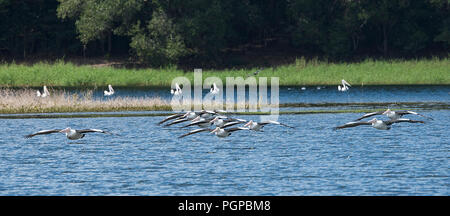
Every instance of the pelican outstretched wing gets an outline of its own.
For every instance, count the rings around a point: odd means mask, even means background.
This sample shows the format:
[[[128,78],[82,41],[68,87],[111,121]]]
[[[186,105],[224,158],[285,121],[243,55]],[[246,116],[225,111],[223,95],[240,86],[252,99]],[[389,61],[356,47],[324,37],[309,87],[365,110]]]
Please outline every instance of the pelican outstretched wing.
[[[391,120],[385,121],[383,122],[387,125],[390,125],[396,123],[406,122],[411,123],[424,123],[426,122],[417,120],[405,119],[397,119],[395,120]]]
[[[201,128],[203,129],[199,129],[193,130],[188,133],[182,135],[177,138],[183,138],[183,137],[198,133],[202,132],[211,131],[213,131],[209,128]]]
[[[341,129],[345,128],[354,127],[362,125],[370,125],[373,123],[367,122],[349,122],[345,124],[340,126],[334,127],[333,130]]]
[[[359,121],[365,118],[370,117],[376,115],[381,115],[385,112],[383,111],[380,111],[376,112],[368,113],[357,119],[355,120],[358,121]]]
[[[30,138],[37,135],[43,135],[47,134],[56,133],[60,132],[62,129],[55,129],[51,130],[42,130],[32,134],[26,135],[25,138]]]

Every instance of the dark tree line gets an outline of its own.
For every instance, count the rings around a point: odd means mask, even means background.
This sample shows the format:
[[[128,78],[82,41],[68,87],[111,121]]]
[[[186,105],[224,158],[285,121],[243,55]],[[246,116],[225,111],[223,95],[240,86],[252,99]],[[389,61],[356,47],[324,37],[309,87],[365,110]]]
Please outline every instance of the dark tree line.
[[[353,59],[359,56],[420,56],[424,54],[447,53],[450,46],[449,0],[258,0],[57,0],[0,0],[0,56],[26,59],[32,56],[109,56],[114,55],[127,56],[144,63],[157,66],[189,61],[216,61],[223,58],[225,52],[244,51],[250,46],[271,47],[284,46],[288,49],[336,60],[344,60]]]

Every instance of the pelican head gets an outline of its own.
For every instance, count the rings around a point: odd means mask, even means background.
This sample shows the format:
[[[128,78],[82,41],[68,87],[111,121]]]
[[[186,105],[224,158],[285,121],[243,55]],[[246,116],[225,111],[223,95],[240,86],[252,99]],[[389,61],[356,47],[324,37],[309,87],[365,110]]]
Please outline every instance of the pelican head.
[[[251,126],[249,125],[253,124],[253,120],[250,120],[249,122],[244,125],[244,127]]]
[[[378,121],[376,118],[371,119],[373,120],[368,121],[368,122],[373,124],[374,123]]]
[[[210,134],[217,132],[220,128],[221,127],[216,127],[215,129],[210,132]]]
[[[381,113],[384,115],[387,114],[391,112],[392,111],[388,108],[385,112]]]
[[[210,123],[212,123],[218,120],[219,118],[219,116],[216,116],[215,118],[210,121]]]
[[[70,127],[67,128],[60,131],[58,132],[63,133],[69,133],[71,129]]]

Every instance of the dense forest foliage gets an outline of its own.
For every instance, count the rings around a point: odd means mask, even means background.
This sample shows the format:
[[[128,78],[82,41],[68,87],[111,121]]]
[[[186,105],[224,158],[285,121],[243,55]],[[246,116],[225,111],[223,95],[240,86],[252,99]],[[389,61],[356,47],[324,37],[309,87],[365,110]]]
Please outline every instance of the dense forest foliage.
[[[67,56],[123,56],[153,66],[201,61],[214,62],[224,58],[226,53],[244,53],[248,50],[262,48],[270,49],[281,48],[299,56],[317,56],[335,60],[351,60],[362,56],[377,57],[405,57],[447,54],[450,46],[450,1],[445,0],[254,0],[51,0],[0,0],[0,57],[7,58],[25,59],[39,56],[44,58],[50,56],[62,57]]]

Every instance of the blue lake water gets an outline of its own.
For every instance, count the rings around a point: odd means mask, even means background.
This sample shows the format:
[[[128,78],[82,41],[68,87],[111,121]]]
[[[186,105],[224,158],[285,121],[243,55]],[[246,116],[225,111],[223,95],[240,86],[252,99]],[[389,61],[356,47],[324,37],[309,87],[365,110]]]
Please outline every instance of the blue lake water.
[[[423,112],[436,120],[422,124],[395,124],[391,130],[383,131],[364,126],[335,131],[330,128],[359,117],[359,113],[296,115],[281,115],[279,120],[297,128],[293,129],[272,125],[264,127],[265,132],[238,131],[226,138],[221,139],[206,133],[189,136],[182,139],[176,138],[189,130],[176,127],[160,127],[155,124],[164,117],[26,119],[0,119],[0,153],[0,195],[444,195],[449,196],[449,154],[450,140],[448,136],[450,112],[446,110]],[[83,140],[68,141],[62,133],[24,139],[23,135],[45,128],[65,128],[67,125],[76,128],[100,128],[110,130],[118,135],[88,134]],[[261,116],[236,116],[241,118],[258,120]]]
[[[355,103],[378,102],[450,102],[450,86],[440,85],[430,86],[432,85],[420,86],[352,86],[348,92],[339,92],[336,86],[306,86],[304,91],[299,87],[279,87],[279,103]],[[114,96],[108,97],[103,97],[103,89],[99,88],[93,90],[93,97],[97,99],[108,99],[114,97],[158,97],[164,99],[170,100],[172,96],[169,89],[165,88],[120,88],[116,87]],[[77,89],[65,89],[69,93],[86,91]],[[226,89],[222,90],[224,101],[226,97]],[[267,91],[270,101],[271,91],[270,86]],[[208,88],[203,90],[203,96],[209,92]],[[247,89],[247,99],[248,97],[248,86]]]
[[[351,102],[439,102],[444,105],[439,108],[422,108],[420,113],[435,119],[430,121],[418,116],[407,116],[413,119],[426,120],[426,124],[395,123],[389,131],[377,130],[369,126],[363,126],[335,131],[331,128],[353,120],[363,113],[280,115],[279,121],[297,128],[294,129],[273,125],[266,126],[263,132],[239,131],[226,138],[219,138],[207,133],[200,133],[180,139],[176,138],[190,130],[177,127],[162,127],[155,124],[166,117],[130,117],[5,119],[0,117],[0,195],[440,195],[449,196],[450,186],[449,160],[450,141],[448,133],[450,129],[449,86],[399,87],[388,86],[384,87],[354,87],[348,92],[343,93],[329,87],[320,90],[309,87],[305,90],[280,88],[280,103],[315,103],[340,102],[347,99]],[[42,135],[25,140],[24,135],[44,129],[65,128],[69,126],[76,129],[95,128],[110,130],[116,135],[88,134],[81,140],[70,141],[62,134]],[[131,97],[150,96],[159,91],[162,98],[171,97],[166,89],[117,89],[117,95],[126,95]],[[262,116],[254,115],[235,115],[240,118],[258,120]],[[96,97],[102,97],[99,90]],[[385,115],[376,118],[386,119]]]

